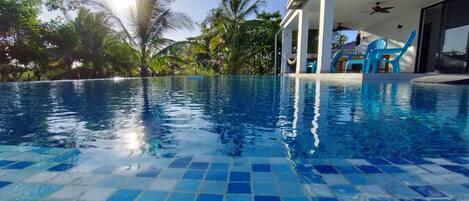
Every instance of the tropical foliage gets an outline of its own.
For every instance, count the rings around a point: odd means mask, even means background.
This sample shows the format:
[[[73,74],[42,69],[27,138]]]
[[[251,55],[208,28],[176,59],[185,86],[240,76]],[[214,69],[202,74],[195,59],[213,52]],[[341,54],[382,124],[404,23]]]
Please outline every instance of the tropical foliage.
[[[274,74],[274,65],[275,39],[281,20],[280,12],[267,13],[262,11],[266,0],[220,0],[220,6],[212,10],[203,21],[195,24],[188,15],[172,10],[170,0],[133,0],[134,4],[128,9],[128,13],[116,13],[107,0],[3,0],[0,3],[0,63],[0,81],[18,81],[102,78],[115,77],[182,75],[195,74],[203,75],[224,74]],[[184,29],[193,29],[196,25],[201,31],[199,35],[180,42],[173,41],[167,38],[169,32]],[[61,12],[62,16],[47,22],[39,21],[39,16],[45,6],[50,11]],[[343,43],[344,37],[337,36],[338,43]]]

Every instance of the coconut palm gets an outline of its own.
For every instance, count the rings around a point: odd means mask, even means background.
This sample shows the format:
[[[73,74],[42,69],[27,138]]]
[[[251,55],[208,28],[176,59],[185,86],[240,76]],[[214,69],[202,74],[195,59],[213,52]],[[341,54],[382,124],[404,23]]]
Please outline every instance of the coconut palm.
[[[92,12],[88,9],[84,8],[80,8],[77,18],[73,22],[78,32],[81,35],[83,48],[81,48],[80,55],[84,60],[84,62],[90,62],[93,66],[93,78],[100,78],[104,77],[104,71],[103,67],[104,63],[104,53],[105,47],[108,37],[111,32],[109,28],[110,25],[104,12]]]
[[[127,18],[123,18],[116,14],[108,4],[103,0],[86,0],[86,3],[97,6],[104,11],[112,22],[116,31],[118,32],[123,39],[135,52],[138,55],[140,68],[140,76],[145,77],[150,75],[149,68],[150,60],[162,50],[173,43],[173,41],[164,37],[169,31],[177,31],[186,28],[191,29],[193,24],[191,18],[185,14],[175,11],[170,8],[170,0],[135,0],[135,4],[133,7],[129,8],[130,12]]]
[[[244,54],[242,50],[244,45],[250,45],[243,43],[242,39],[249,30],[255,25],[259,25],[258,20],[249,20],[248,18],[258,13],[259,9],[265,4],[265,0],[221,0],[220,6],[210,12],[208,17],[201,23],[202,36],[198,38],[206,40],[211,50],[216,50],[218,54],[226,52],[226,66],[232,74],[236,74],[240,73],[241,65],[243,61],[247,59],[248,55]]]
[[[265,0],[221,0],[221,7],[223,15],[223,22],[226,32],[226,36],[227,42],[231,43],[229,45],[230,49],[227,62],[232,74],[238,74],[239,72],[242,61],[241,39],[244,31],[257,21],[253,20],[247,20],[248,17],[257,13],[262,6],[265,5]]]

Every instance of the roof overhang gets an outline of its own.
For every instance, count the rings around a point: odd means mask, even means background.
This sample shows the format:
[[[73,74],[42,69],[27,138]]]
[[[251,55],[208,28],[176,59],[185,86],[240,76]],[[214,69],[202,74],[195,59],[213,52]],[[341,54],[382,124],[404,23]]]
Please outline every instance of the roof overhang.
[[[389,20],[410,13],[419,12],[418,10],[437,3],[444,0],[401,0],[385,1],[384,6],[391,6],[396,7],[388,14],[376,14],[371,16],[363,11],[369,10],[376,4],[376,0],[334,0],[334,26],[335,28],[339,22],[344,26],[359,30],[366,29],[376,24],[385,23]],[[296,22],[296,11],[301,10],[308,13],[310,25],[310,29],[313,29],[319,25],[320,1],[322,0],[298,0],[303,2],[302,7],[297,9],[289,9],[282,22],[282,27],[285,28],[287,27],[295,29],[297,28]],[[288,5],[292,4],[295,0],[288,1]]]
[[[303,7],[306,3],[309,0],[289,0],[287,3],[287,9],[299,9],[303,8]]]

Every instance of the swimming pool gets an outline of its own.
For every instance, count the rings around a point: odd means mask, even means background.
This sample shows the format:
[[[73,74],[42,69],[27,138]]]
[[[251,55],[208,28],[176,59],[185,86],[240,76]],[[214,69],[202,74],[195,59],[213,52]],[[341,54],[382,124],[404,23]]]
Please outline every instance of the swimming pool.
[[[413,85],[406,82],[337,83],[304,79],[265,77],[208,77],[202,80],[191,80],[184,77],[166,78],[55,82],[0,84],[0,143],[7,145],[20,145],[50,147],[71,147],[114,150],[137,150],[145,154],[162,156],[186,153],[237,156],[289,156],[294,159],[313,158],[419,157],[452,157],[469,156],[469,87],[444,85]]]
[[[193,79],[185,77],[172,77],[145,79],[123,79],[0,84],[0,186],[0,200],[83,200],[230,201],[385,201],[438,199],[442,201],[469,200],[469,87],[461,85],[427,85],[396,82],[319,81],[312,79],[260,76],[224,76]]]

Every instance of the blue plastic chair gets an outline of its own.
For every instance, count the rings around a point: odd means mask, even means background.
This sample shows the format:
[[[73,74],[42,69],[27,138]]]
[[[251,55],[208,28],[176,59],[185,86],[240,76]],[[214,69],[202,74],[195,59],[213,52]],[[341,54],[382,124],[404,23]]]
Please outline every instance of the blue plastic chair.
[[[343,55],[344,47],[343,47],[337,51],[333,56],[331,60],[330,71],[332,73],[336,73],[336,67],[339,60],[342,56]]]
[[[314,73],[312,74],[316,73],[317,69],[317,61],[308,60],[307,63],[307,68],[310,69],[311,69],[311,73]]]
[[[374,49],[382,49],[386,48],[387,42],[387,40],[383,38],[379,38],[368,45],[366,52],[364,55],[354,54],[349,55],[349,56],[344,73],[345,72],[346,74],[353,64],[360,65],[362,66],[362,72],[365,73],[369,73],[370,71],[370,67],[369,63],[371,59],[372,54],[371,54]],[[358,57],[356,56],[364,57],[361,59],[355,59],[354,61],[353,57]]]
[[[412,43],[416,36],[416,32],[415,30],[410,33],[410,34],[403,48],[388,48],[390,49],[379,48],[372,51],[372,60],[369,65],[373,64],[372,68],[374,73],[377,73],[379,64],[382,62],[389,63],[392,65],[393,71],[395,73],[400,73],[400,61],[403,55],[407,52],[408,48],[412,45]],[[383,55],[389,55],[394,56],[394,58],[386,59],[382,59]]]
[[[336,67],[339,60],[342,57],[344,48],[342,47],[341,49],[334,54],[331,60],[330,71],[332,73],[336,73]],[[312,73],[316,73],[317,69],[317,61],[308,61],[307,63],[307,67],[312,69],[311,71]]]

